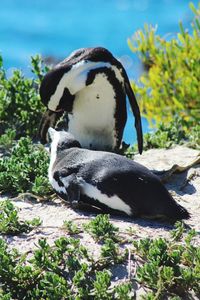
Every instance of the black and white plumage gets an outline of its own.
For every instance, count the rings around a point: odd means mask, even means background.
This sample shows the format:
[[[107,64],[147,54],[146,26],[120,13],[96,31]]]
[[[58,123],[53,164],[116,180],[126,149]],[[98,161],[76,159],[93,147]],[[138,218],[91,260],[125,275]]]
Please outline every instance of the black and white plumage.
[[[143,143],[141,120],[139,108],[128,78],[125,70],[122,65],[107,49],[100,47],[94,48],[86,48],[80,49],[74,52],[62,62],[57,65],[49,72],[43,78],[40,89],[41,100],[47,108],[47,110],[42,119],[40,127],[40,137],[42,142],[46,142],[47,133],[49,126],[54,127],[56,122],[65,111],[67,114],[68,131],[74,135],[84,148],[103,150],[118,150],[121,144],[123,133],[127,118],[126,103],[126,95],[128,96],[131,107],[135,117],[135,126],[137,131],[137,135],[139,152],[142,153]]]
[[[77,205],[80,203],[85,203],[99,208],[106,212],[120,213],[135,217],[139,216],[154,217],[163,217],[174,220],[189,218],[189,214],[186,209],[179,205],[175,201],[161,182],[160,179],[145,167],[125,157],[109,152],[82,149],[79,142],[69,133],[62,131],[57,131],[52,128],[48,130],[51,141],[51,150],[49,170],[49,180],[52,186],[59,196],[73,205]]]

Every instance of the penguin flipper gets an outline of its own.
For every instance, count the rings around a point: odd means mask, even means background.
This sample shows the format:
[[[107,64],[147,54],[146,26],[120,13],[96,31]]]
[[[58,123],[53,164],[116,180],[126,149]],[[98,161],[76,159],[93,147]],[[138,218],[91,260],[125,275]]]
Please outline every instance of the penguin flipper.
[[[125,86],[126,92],[129,99],[129,102],[135,118],[135,126],[137,134],[138,148],[140,154],[142,153],[143,149],[143,135],[142,130],[141,117],[139,108],[138,104],[136,100],[136,98],[132,89],[128,78],[126,74],[126,79]]]
[[[127,218],[127,214],[125,212],[112,208],[107,205],[102,203],[97,199],[86,196],[88,195],[82,194],[81,197],[80,204],[79,208],[83,208],[82,207],[81,205],[85,205],[88,209],[89,210],[93,211],[93,210],[98,213],[110,214],[118,216],[126,216]]]
[[[77,208],[80,200],[80,183],[76,176],[76,174],[71,174],[68,176],[64,177],[60,177],[60,180],[64,186],[66,191],[66,197],[64,198],[67,198],[70,204],[73,208]]]

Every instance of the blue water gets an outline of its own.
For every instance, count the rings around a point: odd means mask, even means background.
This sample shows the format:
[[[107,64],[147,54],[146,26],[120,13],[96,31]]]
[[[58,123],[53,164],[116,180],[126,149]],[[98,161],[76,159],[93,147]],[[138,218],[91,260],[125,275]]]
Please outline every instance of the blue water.
[[[163,36],[168,35],[168,37],[175,36],[179,29],[178,23],[181,19],[185,27],[188,27],[191,21],[192,15],[189,9],[187,0],[121,0],[0,0],[0,51],[3,55],[4,65],[10,74],[13,68],[21,68],[26,75],[30,76],[30,56],[40,52],[44,56],[51,56],[61,59],[69,55],[70,52],[78,48],[93,46],[103,46],[107,48],[117,57],[121,60],[130,78],[137,80],[142,71],[142,67],[136,55],[131,52],[127,45],[127,38],[132,36],[135,31],[143,27],[144,23],[158,25],[158,33]],[[133,117],[129,110],[129,116],[124,136],[125,141],[132,144],[135,140],[135,133],[133,129]],[[149,131],[147,120],[143,119],[143,132]],[[192,2],[197,6],[198,0]]]

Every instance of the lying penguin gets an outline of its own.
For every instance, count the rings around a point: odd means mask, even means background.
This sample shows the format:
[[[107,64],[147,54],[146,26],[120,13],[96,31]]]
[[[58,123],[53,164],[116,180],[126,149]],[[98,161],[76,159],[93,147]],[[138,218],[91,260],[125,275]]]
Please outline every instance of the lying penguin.
[[[139,152],[142,153],[143,143],[141,120],[139,108],[128,78],[125,70],[120,62],[105,48],[98,47],[94,48],[86,48],[80,49],[74,52],[62,62],[57,65],[45,75],[41,83],[40,92],[41,100],[47,108],[47,110],[42,119],[39,131],[40,139],[44,144],[47,140],[47,132],[49,127],[55,127],[56,123],[65,112],[67,116],[66,122],[68,129],[81,144],[85,148],[100,150],[118,150],[121,144],[123,133],[127,118],[126,103],[126,95],[128,96],[131,108],[135,117],[135,126],[137,131],[137,135]]]
[[[123,214],[133,217],[142,216],[152,218],[162,217],[173,220],[185,219],[189,218],[189,214],[186,209],[179,205],[175,201],[156,175],[143,166],[125,157],[113,153],[101,151],[95,151],[81,148],[80,143],[69,133],[62,131],[57,131],[52,128],[48,130],[51,142],[50,151],[49,180],[56,193],[62,198],[70,203],[73,207],[78,207],[79,203],[85,203],[94,207],[100,208],[104,212]]]

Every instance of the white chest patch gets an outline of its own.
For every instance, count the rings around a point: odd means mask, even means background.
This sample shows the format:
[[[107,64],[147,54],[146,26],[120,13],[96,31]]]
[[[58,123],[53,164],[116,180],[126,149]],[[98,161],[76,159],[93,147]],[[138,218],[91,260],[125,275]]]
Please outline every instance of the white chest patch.
[[[86,86],[86,82],[88,77],[88,73],[92,70],[100,68],[106,68],[110,69],[114,72],[116,77],[121,84],[124,85],[124,81],[121,69],[107,62],[95,62],[84,60],[73,65],[72,69],[65,73],[58,84],[54,93],[51,97],[47,107],[51,110],[55,111],[63,94],[65,88],[67,88],[71,94],[75,96],[75,99],[73,109],[73,115],[69,115],[69,130],[81,144],[82,147],[103,149],[106,148],[114,148],[116,144],[116,140],[114,132],[115,124],[114,116],[116,103],[115,92],[112,86],[107,79],[104,73],[97,74],[91,85]]]
[[[103,62],[97,62],[87,61],[83,60],[73,65],[72,69],[65,73],[60,80],[53,95],[51,97],[48,104],[48,108],[53,111],[55,111],[58,104],[63,94],[65,88],[67,88],[72,95],[74,95],[86,86],[87,74],[88,76],[89,71],[93,70],[94,69],[103,67],[110,68],[115,72],[115,75],[120,82],[123,83],[122,71],[117,68],[117,67],[110,64],[111,63]]]
[[[53,179],[52,174],[52,170],[55,160],[56,162],[57,154],[57,149],[59,141],[60,135],[59,137],[59,133],[54,130],[54,134],[53,141],[51,144],[51,149],[50,162],[48,170],[48,175],[50,182],[51,183]]]
[[[125,212],[126,214],[130,216],[132,215],[132,211],[130,206],[128,205],[116,195],[109,197],[105,194],[102,193],[102,192],[92,185],[85,182],[83,183],[82,184],[82,188],[81,193],[86,195],[91,198],[95,199],[113,209]]]
[[[55,161],[56,161],[57,155],[57,149],[59,141],[60,136],[58,131],[52,130],[54,131],[54,135],[53,140],[51,145],[51,149],[50,162],[48,170],[48,175],[49,181],[52,186],[57,192],[64,193],[66,192],[65,187],[59,186],[59,185],[55,179],[53,178],[52,173],[53,166]]]
[[[115,93],[112,86],[107,79],[105,74],[97,74],[92,85],[87,86],[79,92],[76,95],[73,108],[73,114],[69,116],[69,132],[73,134],[77,140],[81,143],[82,147],[87,148],[94,148],[103,149],[107,147],[112,149],[116,145],[115,128],[115,119],[114,117],[116,104]]]

